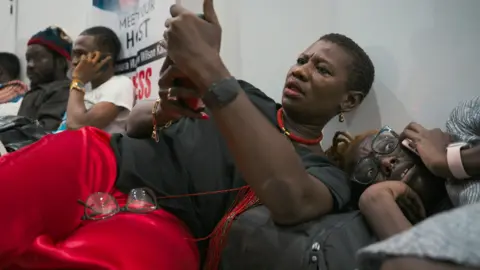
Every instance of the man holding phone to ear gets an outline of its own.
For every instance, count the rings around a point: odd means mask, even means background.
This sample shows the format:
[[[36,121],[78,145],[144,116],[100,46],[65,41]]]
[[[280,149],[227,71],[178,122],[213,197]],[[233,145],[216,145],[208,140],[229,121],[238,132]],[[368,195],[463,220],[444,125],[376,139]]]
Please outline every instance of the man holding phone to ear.
[[[121,45],[117,36],[111,29],[101,26],[96,26],[83,31],[74,43],[72,51],[72,66],[73,64],[71,91],[68,103],[67,110],[66,124],[68,129],[78,129],[85,126],[93,126],[111,133],[124,133],[126,128],[126,120],[134,104],[134,100],[135,90],[133,84],[129,78],[125,76],[114,76],[114,63],[120,53]]]

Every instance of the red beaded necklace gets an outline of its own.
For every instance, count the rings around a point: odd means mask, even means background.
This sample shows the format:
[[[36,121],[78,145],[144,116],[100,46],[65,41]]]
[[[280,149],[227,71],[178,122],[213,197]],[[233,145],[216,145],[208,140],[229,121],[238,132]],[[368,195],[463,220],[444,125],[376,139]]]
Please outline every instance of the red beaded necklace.
[[[321,133],[319,137],[315,139],[306,139],[299,137],[292,133],[288,131],[285,127],[283,119],[283,108],[279,108],[277,112],[277,122],[282,131],[290,140],[306,145],[314,145],[318,144],[322,141],[323,137],[323,133]]]

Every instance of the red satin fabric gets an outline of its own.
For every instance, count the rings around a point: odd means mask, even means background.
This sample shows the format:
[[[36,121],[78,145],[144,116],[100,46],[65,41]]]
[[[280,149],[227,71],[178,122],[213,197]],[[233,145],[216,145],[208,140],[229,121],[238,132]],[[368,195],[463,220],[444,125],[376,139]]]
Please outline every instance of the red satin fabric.
[[[81,221],[83,207],[77,203],[77,199],[85,200],[91,193],[100,191],[112,193],[120,201],[124,201],[126,195],[114,189],[116,174],[116,160],[109,143],[110,135],[100,130],[88,127],[77,131],[67,131],[54,135],[47,136],[38,142],[23,149],[0,158],[0,212],[2,216],[0,223],[0,269],[157,269],[186,270],[199,268],[199,257],[197,249],[188,230],[181,221],[169,213],[159,210],[147,215],[128,213],[122,213],[102,221]]]

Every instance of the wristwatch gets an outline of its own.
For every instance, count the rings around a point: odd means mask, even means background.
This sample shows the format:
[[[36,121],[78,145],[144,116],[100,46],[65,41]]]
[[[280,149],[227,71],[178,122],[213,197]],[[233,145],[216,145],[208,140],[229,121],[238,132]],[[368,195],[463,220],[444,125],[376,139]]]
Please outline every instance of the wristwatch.
[[[85,85],[81,82],[78,80],[74,80],[76,79],[72,80],[70,87],[70,90],[75,90],[83,93],[87,92],[85,90]]]
[[[471,148],[470,144],[463,142],[459,142],[457,143],[453,143],[448,145],[447,148],[447,161],[449,169],[452,174],[455,178],[456,179],[467,179],[472,177],[465,171],[462,161],[461,152],[461,150]]]
[[[213,84],[204,95],[202,99],[203,102],[207,108],[222,108],[232,102],[237,96],[241,89],[242,89],[237,80],[233,77],[229,77]]]

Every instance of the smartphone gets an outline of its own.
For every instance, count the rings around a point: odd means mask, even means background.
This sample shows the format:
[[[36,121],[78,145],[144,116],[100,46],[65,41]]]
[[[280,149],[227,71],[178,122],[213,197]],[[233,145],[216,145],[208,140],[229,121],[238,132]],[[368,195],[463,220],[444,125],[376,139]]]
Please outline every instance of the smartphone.
[[[405,139],[402,141],[402,145],[413,153],[417,155],[418,156],[419,154],[412,140],[408,139]]]
[[[105,63],[104,64],[100,69],[100,70],[102,73],[108,71],[109,67],[110,69],[110,64],[112,63],[112,59],[111,59]],[[100,56],[98,62],[101,62],[102,61],[110,55],[107,54],[100,54]]]
[[[197,98],[186,98],[182,99],[179,99],[178,101],[181,106],[188,108],[197,113],[200,113],[204,111],[205,109],[205,107],[201,99]]]
[[[200,98],[180,98],[176,100],[179,104],[179,105],[185,108],[187,108],[197,113],[201,113],[205,110],[205,106]],[[161,69],[161,73],[162,72],[168,68],[168,66],[174,64],[168,56],[167,56]],[[172,83],[173,87],[182,87],[182,79],[179,78],[174,80]],[[202,14],[197,14],[198,17],[205,20],[205,16]]]
[[[180,106],[187,108],[197,113],[202,113],[205,109],[205,107],[201,99],[197,98],[180,98],[182,99],[177,99],[177,103],[178,102]],[[173,84],[174,87],[182,87],[182,83],[181,79],[174,79]]]

